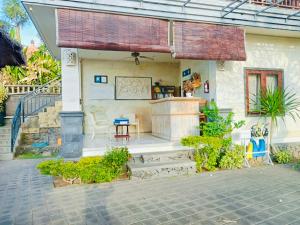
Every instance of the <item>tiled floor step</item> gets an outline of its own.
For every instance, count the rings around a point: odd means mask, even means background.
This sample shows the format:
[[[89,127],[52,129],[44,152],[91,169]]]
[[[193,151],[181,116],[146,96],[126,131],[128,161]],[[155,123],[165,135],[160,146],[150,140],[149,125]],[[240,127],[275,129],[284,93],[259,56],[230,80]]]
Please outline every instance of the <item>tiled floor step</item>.
[[[10,148],[11,140],[11,121],[13,120],[9,119],[5,119],[5,126],[1,126],[0,129],[0,160],[12,160],[13,158],[13,153],[11,153],[11,146]]]
[[[183,150],[181,151],[177,151],[161,152],[147,153],[141,154],[141,159],[145,164],[150,163],[157,163],[170,162],[186,160],[189,160],[191,155],[191,151]]]
[[[0,146],[0,153],[10,153],[11,152],[11,148],[10,145],[8,146]]]
[[[128,165],[131,175],[131,179],[147,179],[161,177],[170,177],[182,175],[188,175],[196,173],[196,166],[194,161],[188,160],[181,160],[179,161],[170,162],[158,163],[148,163],[146,164],[141,161],[140,162],[136,161],[134,162],[132,161],[128,163]]]
[[[13,153],[0,153],[0,161],[3,160],[12,160],[13,158]]]
[[[10,133],[8,134],[0,134],[0,141],[3,140],[10,140],[11,134]]]
[[[195,162],[190,159],[192,151],[188,150],[178,150],[172,151],[151,152],[135,154],[134,153],[132,158],[127,165],[130,171],[131,179],[146,179],[160,177],[169,177],[183,175],[187,175],[196,173],[196,166]]]
[[[11,140],[10,139],[2,140],[0,138],[0,146],[9,146],[11,142]]]
[[[0,127],[0,135],[6,134],[10,134],[11,130],[11,128],[6,126],[2,127]]]

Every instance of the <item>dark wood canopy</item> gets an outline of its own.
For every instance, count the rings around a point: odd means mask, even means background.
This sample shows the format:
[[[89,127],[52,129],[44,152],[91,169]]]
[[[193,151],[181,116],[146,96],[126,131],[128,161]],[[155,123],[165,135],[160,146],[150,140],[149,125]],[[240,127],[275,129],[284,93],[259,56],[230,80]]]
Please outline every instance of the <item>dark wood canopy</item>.
[[[210,60],[227,60],[242,61],[246,60],[245,44],[244,37],[244,30],[237,27],[198,23],[186,22],[175,22],[174,27],[174,34],[175,58],[180,59],[187,59]]]
[[[122,51],[141,52],[159,52],[166,53],[170,52],[168,41],[168,21],[159,19],[120,15],[84,11],[80,11],[65,9],[57,9],[58,27],[58,47],[72,47],[88,49]]]
[[[246,55],[244,43],[244,30],[236,27],[208,24],[188,22],[174,22],[173,30],[169,30],[169,22],[165,20],[160,19],[121,15],[66,9],[57,9],[58,30],[57,41],[59,47],[70,47],[86,49],[140,52],[151,52],[170,53],[171,49],[168,38],[169,32],[173,33],[174,45],[173,52],[176,59],[220,60],[234,60],[239,61],[246,60]]]

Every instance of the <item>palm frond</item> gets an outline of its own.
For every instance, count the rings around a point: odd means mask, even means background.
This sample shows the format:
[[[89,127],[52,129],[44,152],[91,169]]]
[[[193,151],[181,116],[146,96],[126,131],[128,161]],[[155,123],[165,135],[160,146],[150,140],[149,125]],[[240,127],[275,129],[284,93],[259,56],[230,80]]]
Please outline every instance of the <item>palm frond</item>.
[[[295,92],[291,90],[287,89],[272,88],[268,88],[264,91],[261,91],[258,97],[257,109],[263,116],[271,118],[271,119],[277,126],[279,117],[285,124],[285,116],[291,117],[294,121],[298,118],[300,118],[300,101]]]

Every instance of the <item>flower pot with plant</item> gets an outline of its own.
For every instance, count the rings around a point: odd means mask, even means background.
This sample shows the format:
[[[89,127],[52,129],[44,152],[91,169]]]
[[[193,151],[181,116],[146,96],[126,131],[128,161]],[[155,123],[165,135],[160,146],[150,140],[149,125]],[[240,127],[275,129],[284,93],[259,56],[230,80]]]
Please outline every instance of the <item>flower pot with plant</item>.
[[[7,91],[3,85],[0,85],[0,126],[4,126],[5,124],[5,119],[4,119],[6,115],[6,107],[5,107],[7,99],[8,99],[8,95]]]
[[[183,87],[184,92],[185,90],[186,97],[192,97],[192,96],[194,92],[194,86],[191,80],[188,80],[184,82]]]

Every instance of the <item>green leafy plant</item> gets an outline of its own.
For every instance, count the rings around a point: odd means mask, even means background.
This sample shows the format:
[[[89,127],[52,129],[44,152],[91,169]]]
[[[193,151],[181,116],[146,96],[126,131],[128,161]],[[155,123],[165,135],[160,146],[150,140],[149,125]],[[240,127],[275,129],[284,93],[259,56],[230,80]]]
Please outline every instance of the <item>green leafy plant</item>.
[[[222,157],[220,161],[220,168],[225,169],[229,169],[242,168],[244,160],[244,151],[243,147],[239,145],[235,145],[232,149],[227,149]]]
[[[288,151],[278,151],[274,153],[274,157],[277,163],[278,162],[280,164],[284,164],[289,163],[291,162],[293,158],[292,154]]]
[[[45,175],[49,175],[62,177],[66,182],[73,183],[78,180],[81,183],[94,183],[107,182],[111,181],[119,176],[124,170],[124,166],[130,157],[130,155],[127,148],[114,148],[108,152],[102,157],[98,156],[92,157],[85,157],[81,158],[78,162],[58,160],[50,160],[42,162],[37,166],[41,173]]]
[[[228,114],[225,118],[221,116],[218,108],[215,102],[211,102],[210,105],[204,108],[204,112],[209,122],[202,123],[199,128],[203,131],[203,136],[191,136],[185,137],[181,139],[181,145],[188,146],[194,149],[194,158],[198,172],[201,172],[203,168],[209,171],[213,171],[219,166],[222,159],[227,153],[227,158],[229,158],[229,151],[237,152],[232,146],[231,132],[235,129],[242,127],[245,123],[245,121],[234,122],[233,119],[234,114],[232,112]],[[237,159],[233,159],[236,164],[238,165]],[[226,159],[222,160],[225,161]]]
[[[263,91],[257,96],[258,101],[254,103],[257,109],[255,111],[259,112],[263,116],[266,118],[270,118],[269,141],[270,145],[272,143],[273,129],[274,123],[277,127],[279,118],[285,121],[285,116],[290,116],[294,121],[296,118],[300,118],[299,113],[300,102],[295,93],[291,91],[286,89],[276,88],[267,88],[267,90]]]
[[[115,148],[105,154],[104,157],[103,163],[108,167],[112,168],[112,170],[116,173],[122,172],[119,170],[122,170],[122,166],[129,160],[130,156],[130,155],[127,148],[123,147],[119,147],[121,148]]]
[[[37,167],[40,170],[41,174],[46,175],[57,176],[61,175],[61,166],[62,166],[64,162],[61,158],[60,160],[50,160],[44,161],[38,164]]]
[[[11,66],[7,66],[1,69],[0,74],[0,81],[5,84],[22,84],[41,85],[47,83],[55,78],[61,74],[61,63],[53,58],[48,51],[45,46],[46,45],[41,45],[35,52],[26,59],[28,65],[20,67]],[[26,48],[24,51],[24,55],[26,55]]]
[[[203,167],[204,168],[209,171],[211,171],[215,170],[218,163],[218,159],[220,155],[221,149],[223,143],[221,138],[215,137],[209,137],[193,136],[189,136],[182,139],[181,142],[182,145],[192,147],[194,150],[194,158],[196,162],[196,167],[199,173],[200,172],[201,172]]]
[[[237,129],[241,127],[245,124],[245,121],[241,120],[243,121],[234,122],[233,119],[234,114],[231,111],[225,118],[221,116],[218,108],[215,102],[211,102],[208,106],[204,107],[203,111],[205,116],[206,116],[208,121],[201,124],[199,128],[203,131],[203,136],[216,137],[223,138],[227,135],[231,133],[234,129]]]
[[[5,110],[5,104],[8,98],[8,94],[6,89],[1,83],[0,86],[0,112],[4,112]]]

